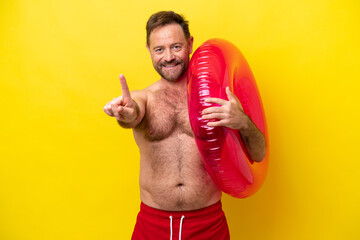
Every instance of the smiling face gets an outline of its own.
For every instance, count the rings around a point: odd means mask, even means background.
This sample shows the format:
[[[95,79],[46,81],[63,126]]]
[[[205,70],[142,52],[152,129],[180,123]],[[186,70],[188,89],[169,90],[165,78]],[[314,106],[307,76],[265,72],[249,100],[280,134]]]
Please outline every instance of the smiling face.
[[[184,33],[180,25],[176,23],[172,23],[167,25],[158,27],[153,30],[150,35],[149,40],[149,45],[147,45],[147,48],[150,53],[154,68],[160,74],[163,79],[170,81],[176,81],[180,79],[186,71],[188,67],[189,63],[189,55],[192,51],[193,42],[193,38],[191,36],[188,42],[186,39]]]

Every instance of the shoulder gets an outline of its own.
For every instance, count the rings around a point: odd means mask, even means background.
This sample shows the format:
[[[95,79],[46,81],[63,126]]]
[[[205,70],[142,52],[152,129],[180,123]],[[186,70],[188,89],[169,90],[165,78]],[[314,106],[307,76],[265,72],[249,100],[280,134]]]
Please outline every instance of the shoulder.
[[[165,87],[160,80],[158,81],[157,81],[151,85],[141,90],[137,90],[130,92],[137,96],[148,97],[159,91],[163,90]]]
[[[145,90],[146,90],[153,93],[159,90],[164,88],[164,86],[163,81],[159,80],[155,82],[151,85],[144,89]]]
[[[143,89],[139,90],[135,90],[131,91],[131,97],[137,102],[141,102],[146,104],[151,98],[152,95],[160,89],[162,88],[162,85],[160,81],[158,81]]]
[[[149,93],[149,91],[145,89],[141,89],[143,90],[132,90],[131,93],[131,98],[135,99],[137,98],[142,99],[146,99],[148,97]]]

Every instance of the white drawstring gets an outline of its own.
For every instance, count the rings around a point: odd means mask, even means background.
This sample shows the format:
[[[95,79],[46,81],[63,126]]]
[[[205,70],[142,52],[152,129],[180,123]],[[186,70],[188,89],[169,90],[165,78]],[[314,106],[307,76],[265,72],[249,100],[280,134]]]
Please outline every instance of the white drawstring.
[[[185,217],[183,214],[180,221],[179,236],[179,240],[181,240],[182,228],[183,221]],[[172,216],[169,216],[170,220],[170,240],[172,240],[173,233],[172,224],[172,220],[173,220]]]
[[[185,217],[186,216],[182,215],[180,223],[179,236],[179,240],[181,240],[182,226],[183,220]]]
[[[170,220],[170,240],[172,240],[173,231],[172,230],[172,216],[169,216]]]

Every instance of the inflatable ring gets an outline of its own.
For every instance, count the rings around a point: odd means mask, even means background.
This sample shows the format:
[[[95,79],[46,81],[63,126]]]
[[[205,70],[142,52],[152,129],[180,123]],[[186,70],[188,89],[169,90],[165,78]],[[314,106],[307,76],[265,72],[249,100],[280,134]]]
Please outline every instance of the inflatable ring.
[[[261,186],[264,182],[268,166],[268,145],[266,148],[266,156],[262,162],[253,162],[248,156],[244,146],[240,137],[239,131],[224,127],[211,127],[207,126],[207,122],[215,120],[202,119],[201,111],[211,106],[216,106],[216,104],[204,102],[206,98],[211,97],[220,98],[228,100],[225,90],[226,86],[229,86],[231,91],[237,96],[243,106],[243,110],[252,120],[257,127],[264,135],[268,144],[268,139],[265,118],[261,100],[253,75],[250,68],[242,54],[234,45],[227,41],[220,39],[211,39],[202,44],[194,53],[191,59],[188,72],[188,102],[190,122],[195,139],[205,167],[211,177],[220,190],[235,197],[244,198],[254,194]]]

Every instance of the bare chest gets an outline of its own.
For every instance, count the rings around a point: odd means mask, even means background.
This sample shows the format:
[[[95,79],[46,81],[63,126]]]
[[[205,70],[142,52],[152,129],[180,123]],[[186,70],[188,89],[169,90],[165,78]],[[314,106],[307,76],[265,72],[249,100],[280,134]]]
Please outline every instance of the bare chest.
[[[191,136],[193,136],[190,125],[188,113],[187,98],[186,93],[180,93],[179,91],[171,89],[163,89],[155,91],[149,97],[148,103],[146,107],[146,113],[142,122],[141,127],[143,131],[145,139],[149,141],[160,141],[165,139],[175,134],[185,134]]]

